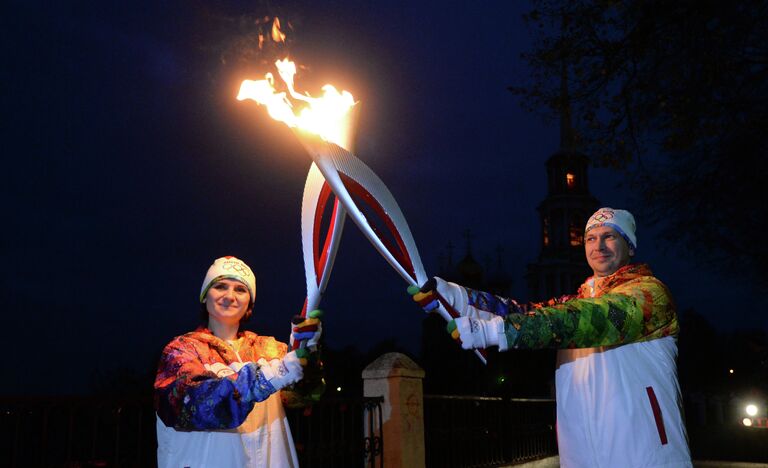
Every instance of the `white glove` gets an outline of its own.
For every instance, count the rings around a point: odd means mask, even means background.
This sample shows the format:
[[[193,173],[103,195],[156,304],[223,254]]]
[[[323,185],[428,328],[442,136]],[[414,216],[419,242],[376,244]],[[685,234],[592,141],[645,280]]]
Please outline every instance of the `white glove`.
[[[490,319],[496,316],[493,313],[481,310],[473,306],[469,305],[469,297],[466,288],[454,283],[446,281],[438,277],[434,277],[429,280],[420,288],[411,287],[408,292],[412,294],[413,300],[419,304],[425,312],[430,312],[434,310],[438,307],[438,300],[437,295],[440,295],[445,301],[449,305],[462,317],[466,316],[471,317],[478,317],[482,319]]]
[[[438,300],[437,295],[441,296],[460,316],[466,315],[466,310],[468,306],[468,296],[466,290],[458,284],[448,282],[438,277],[433,277],[420,287],[412,286],[407,290],[411,294],[414,301],[420,305],[424,311],[430,312],[438,307]]]
[[[463,349],[487,348],[491,346],[498,346],[500,351],[506,350],[508,346],[504,329],[504,320],[500,317],[496,316],[490,319],[482,319],[470,317],[460,317],[455,319],[456,330]]]
[[[269,362],[262,358],[257,361],[257,365],[264,376],[277,391],[300,380],[303,376],[303,369],[294,350],[289,353],[287,353],[283,359],[273,359]]]
[[[435,277],[437,293],[441,295],[449,305],[450,305],[462,316],[466,315],[468,304],[468,296],[465,288],[455,283],[446,281],[438,277]]]

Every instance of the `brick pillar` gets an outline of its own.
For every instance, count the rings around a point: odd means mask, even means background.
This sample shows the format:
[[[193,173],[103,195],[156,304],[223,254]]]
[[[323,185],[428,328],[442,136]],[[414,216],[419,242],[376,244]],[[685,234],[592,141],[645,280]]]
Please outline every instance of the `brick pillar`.
[[[362,375],[364,382],[364,396],[369,397],[384,396],[382,409],[383,429],[382,427],[384,465],[388,468],[421,468],[425,466],[423,401],[422,381],[426,373],[413,361],[401,353],[385,353],[364,369]]]

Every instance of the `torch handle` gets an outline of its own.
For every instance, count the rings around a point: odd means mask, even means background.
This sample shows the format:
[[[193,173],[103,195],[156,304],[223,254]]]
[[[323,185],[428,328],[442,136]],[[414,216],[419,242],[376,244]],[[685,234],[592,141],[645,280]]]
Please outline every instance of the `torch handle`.
[[[291,349],[296,350],[300,348],[306,348],[306,340],[294,340]],[[308,311],[308,307],[310,299],[309,294],[305,299],[303,308],[300,314],[301,317],[305,318]],[[296,324],[292,323],[292,329]]]

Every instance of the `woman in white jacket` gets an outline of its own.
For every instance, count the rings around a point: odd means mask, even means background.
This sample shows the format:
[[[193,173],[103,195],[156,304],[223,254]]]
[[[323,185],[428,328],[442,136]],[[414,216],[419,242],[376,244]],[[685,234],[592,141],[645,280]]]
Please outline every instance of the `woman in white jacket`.
[[[319,311],[313,311],[307,321],[296,326],[304,333],[295,339],[308,339],[306,348],[289,352],[285,343],[247,331],[240,331],[240,326],[252,313],[255,296],[255,277],[248,265],[234,257],[221,257],[212,264],[204,279],[200,296],[202,310],[207,317],[207,326],[173,339],[163,350],[154,386],[157,416],[158,462],[159,467],[298,467],[296,452],[281,399],[287,397],[280,390],[302,379],[304,364],[313,357],[307,350],[315,350],[320,334]]]

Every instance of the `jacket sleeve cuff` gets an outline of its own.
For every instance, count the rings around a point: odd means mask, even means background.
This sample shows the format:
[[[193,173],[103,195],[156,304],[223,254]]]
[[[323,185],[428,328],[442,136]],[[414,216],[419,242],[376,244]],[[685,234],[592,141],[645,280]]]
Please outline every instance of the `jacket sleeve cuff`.
[[[494,327],[495,327],[497,339],[497,344],[500,351],[506,351],[509,347],[509,346],[505,329],[506,325],[505,320],[501,317],[497,316],[491,320]]]

